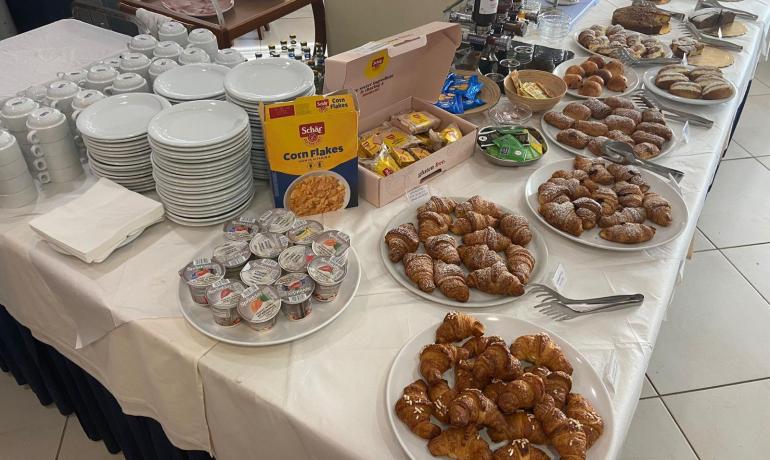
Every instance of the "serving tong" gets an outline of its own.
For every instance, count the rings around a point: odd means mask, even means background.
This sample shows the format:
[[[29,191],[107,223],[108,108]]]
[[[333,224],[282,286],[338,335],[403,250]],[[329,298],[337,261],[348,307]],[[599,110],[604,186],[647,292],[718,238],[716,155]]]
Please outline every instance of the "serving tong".
[[[667,118],[684,123],[688,122],[689,124],[701,126],[709,129],[713,126],[714,122],[707,118],[694,114],[664,105],[651,94],[643,87],[633,92],[629,95],[630,99],[638,106],[649,109],[656,109],[662,112]]]
[[[751,20],[758,20],[759,16],[755,14],[742,10],[734,8],[724,6],[717,0],[698,0],[694,10],[697,10],[707,8],[717,8],[734,13],[738,17],[745,18]]]
[[[632,67],[641,66],[660,65],[679,64],[683,61],[679,58],[674,57],[664,58],[658,58],[640,59],[631,54],[626,48],[618,48],[619,54],[618,59],[624,64]]]
[[[670,168],[639,158],[635,155],[631,146],[624,142],[614,141],[606,141],[602,147],[602,156],[617,164],[635,166],[643,168],[663,176],[667,178],[671,177],[678,183],[684,176],[684,172]]]
[[[715,47],[727,49],[733,51],[740,52],[743,50],[743,46],[738,44],[708,36],[704,34],[693,24],[689,21],[683,22],[685,29],[684,34],[701,42]]]
[[[586,299],[571,299],[562,295],[555,290],[545,285],[534,283],[528,285],[528,289],[542,302],[534,306],[544,314],[558,321],[570,320],[584,314],[592,313],[612,309],[620,309],[641,304],[644,299],[644,295],[640,294],[620,295],[616,295]]]

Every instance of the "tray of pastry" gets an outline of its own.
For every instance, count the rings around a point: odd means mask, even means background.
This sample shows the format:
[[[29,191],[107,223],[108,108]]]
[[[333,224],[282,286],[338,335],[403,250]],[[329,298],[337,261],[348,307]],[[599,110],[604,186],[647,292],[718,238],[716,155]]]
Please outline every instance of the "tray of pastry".
[[[621,61],[597,55],[586,58],[576,58],[560,64],[553,73],[563,79],[567,85],[567,93],[578,98],[588,98],[593,97],[598,98],[627,95],[636,89],[640,81],[639,76],[633,68],[625,65]]]
[[[468,459],[573,459],[602,460],[610,458],[616,438],[612,402],[599,374],[576,348],[557,335],[536,325],[516,318],[488,313],[470,315],[459,312],[449,312],[441,323],[431,326],[408,341],[395,357],[386,382],[385,395],[389,421],[399,442],[410,459],[417,460],[443,458]]]
[[[703,106],[721,104],[734,98],[737,93],[735,85],[725,78],[721,70],[717,67],[703,66],[692,66],[676,64],[651,69],[646,72],[643,78],[645,86],[653,93],[663,98],[686,104]]]
[[[630,99],[623,97],[610,97],[603,100],[589,99],[579,102],[562,102],[552,110],[544,114],[542,126],[545,136],[553,143],[576,155],[601,154],[603,143],[608,139],[627,143],[633,147],[636,155],[640,158],[647,160],[657,159],[671,152],[678,144],[678,135],[667,123],[660,111],[653,109],[639,110]]]
[[[464,307],[489,307],[507,303],[523,295],[525,284],[542,280],[546,273],[548,254],[544,239],[531,228],[527,219],[519,213],[476,195],[469,198],[432,196],[426,203],[405,208],[388,223],[381,238],[380,251],[383,262],[396,281],[415,294],[428,300],[446,305]]]
[[[658,58],[671,57],[673,53],[669,46],[655,37],[628,30],[620,25],[594,25],[586,29],[574,32],[574,40],[578,46],[588,53],[601,55],[620,59],[619,48],[626,48],[632,55],[641,60]]]
[[[686,228],[689,216],[685,202],[668,180],[646,170],[615,164],[603,159],[577,156],[574,160],[570,159],[554,162],[542,167],[529,176],[525,189],[527,204],[538,219],[560,235],[585,246],[618,251],[636,251],[649,249],[666,244],[679,236]]]

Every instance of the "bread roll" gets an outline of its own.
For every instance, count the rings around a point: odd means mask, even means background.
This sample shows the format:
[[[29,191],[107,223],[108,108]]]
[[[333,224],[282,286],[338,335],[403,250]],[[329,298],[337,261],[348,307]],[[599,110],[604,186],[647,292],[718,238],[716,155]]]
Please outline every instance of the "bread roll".
[[[585,133],[589,135],[594,137],[599,136],[606,136],[609,131],[607,125],[601,122],[597,121],[581,121],[583,120],[574,122],[573,128]]]
[[[561,130],[567,129],[572,127],[574,123],[573,119],[562,113],[557,112],[553,111],[550,111],[544,114],[543,120],[547,123]]]
[[[592,116],[592,112],[589,107],[583,104],[577,102],[573,102],[564,107],[562,111],[563,114],[575,120],[588,120]]]
[[[566,74],[563,78],[569,89],[578,89],[582,85],[583,79],[580,75],[574,74]]]
[[[560,131],[557,135],[557,141],[565,145],[580,149],[585,148],[588,143],[590,139],[589,136],[582,132],[575,129],[567,129]]]
[[[584,81],[580,88],[579,93],[581,95],[591,97],[600,97],[603,91],[603,86],[595,81]]]

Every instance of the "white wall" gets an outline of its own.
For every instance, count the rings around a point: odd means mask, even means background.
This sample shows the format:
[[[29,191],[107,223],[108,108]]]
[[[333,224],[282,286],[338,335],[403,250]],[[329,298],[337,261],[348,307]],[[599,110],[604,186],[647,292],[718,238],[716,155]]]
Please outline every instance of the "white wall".
[[[11,17],[5,0],[0,0],[0,40],[16,34],[15,26]]]

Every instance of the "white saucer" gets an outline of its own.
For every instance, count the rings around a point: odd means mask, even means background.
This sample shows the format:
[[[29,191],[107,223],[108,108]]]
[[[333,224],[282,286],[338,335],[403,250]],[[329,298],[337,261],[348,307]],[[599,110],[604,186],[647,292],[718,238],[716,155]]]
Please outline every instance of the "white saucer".
[[[227,93],[233,97],[246,102],[271,102],[292,99],[309,91],[314,85],[314,75],[312,69],[302,62],[286,58],[263,58],[244,63],[231,70],[226,77],[224,85]]]
[[[209,146],[225,142],[237,136],[249,126],[247,114],[243,109],[234,104],[224,101],[192,101],[176,105],[160,113],[150,121],[148,132],[149,137],[152,141],[171,147],[198,147]]]
[[[161,111],[170,107],[170,103],[160,96],[148,93],[127,93],[108,97],[97,102],[84,109],[77,118],[76,127],[83,135],[94,139],[107,140],[122,140],[140,136],[146,133],[150,120]]]
[[[210,63],[201,63],[175,67],[159,75],[152,84],[154,92],[175,102],[208,99],[224,99],[224,78],[231,69],[222,65]]]

